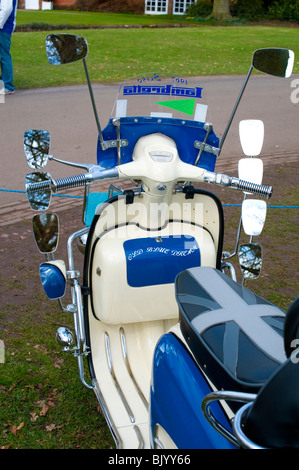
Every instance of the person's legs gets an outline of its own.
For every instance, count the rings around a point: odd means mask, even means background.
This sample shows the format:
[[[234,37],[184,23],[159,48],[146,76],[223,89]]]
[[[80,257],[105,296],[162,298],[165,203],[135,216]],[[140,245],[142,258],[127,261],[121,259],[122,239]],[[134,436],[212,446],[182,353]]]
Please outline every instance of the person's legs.
[[[0,56],[1,74],[1,78],[4,84],[5,91],[13,92],[15,88],[13,84],[13,67],[12,60],[10,52],[11,40],[11,35],[0,30]]]

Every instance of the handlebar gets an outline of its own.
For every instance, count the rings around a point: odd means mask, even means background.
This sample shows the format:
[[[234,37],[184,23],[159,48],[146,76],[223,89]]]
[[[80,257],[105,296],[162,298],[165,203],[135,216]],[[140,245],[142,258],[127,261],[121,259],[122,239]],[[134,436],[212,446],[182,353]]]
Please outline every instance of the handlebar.
[[[45,182],[28,184],[27,189],[28,192],[50,188],[55,192],[65,190],[76,187],[85,186],[89,183],[102,180],[119,178],[118,168],[105,169],[99,167],[98,168],[88,173],[70,177]],[[197,181],[215,184],[225,186],[242,191],[248,192],[255,195],[269,199],[272,194],[272,187],[257,184],[242,180],[238,178],[228,176],[223,174],[204,171],[203,175],[199,178],[196,178]]]
[[[86,186],[86,185],[88,181],[86,174],[81,174],[83,175],[79,175],[60,179],[54,180],[52,180],[52,188],[54,192],[72,188],[82,186]]]
[[[100,169],[96,167],[97,169],[88,173],[70,177],[54,180],[52,180],[52,188],[54,192],[68,189],[81,186],[86,186],[87,183],[91,183],[97,181],[107,179],[118,179],[118,171],[116,167],[111,169]]]
[[[242,191],[251,193],[252,194],[269,199],[272,195],[273,190],[271,186],[267,186],[261,185],[246,181],[240,179],[235,177],[230,177],[226,175],[217,173],[210,172],[206,171],[204,177],[204,181],[208,183],[216,184],[225,186]]]
[[[30,194],[30,192],[48,189],[50,188],[54,192],[70,189],[76,187],[85,186],[90,183],[100,180],[109,179],[118,179],[118,172],[117,168],[107,169],[103,169],[99,167],[96,167],[96,170],[90,171],[91,172],[74,176],[58,179],[53,179],[46,181],[35,183],[30,183],[26,184],[26,189]]]

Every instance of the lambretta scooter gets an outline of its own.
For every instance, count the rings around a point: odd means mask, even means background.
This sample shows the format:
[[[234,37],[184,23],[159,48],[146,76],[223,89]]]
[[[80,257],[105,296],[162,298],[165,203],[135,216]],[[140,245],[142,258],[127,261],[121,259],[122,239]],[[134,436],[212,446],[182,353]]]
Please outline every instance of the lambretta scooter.
[[[230,259],[240,251],[243,277],[257,277],[261,263],[260,246],[252,242],[252,237],[260,234],[265,218],[265,202],[247,196],[271,197],[272,188],[261,185],[260,159],[246,157],[239,167],[239,175],[254,173],[252,178],[236,178],[214,172],[216,162],[253,68],[282,78],[291,74],[294,54],[286,49],[261,49],[254,52],[251,65],[220,143],[206,117],[207,106],[205,91],[198,80],[175,75],[151,73],[134,77],[121,84],[112,115],[105,129],[101,129],[86,63],[88,47],[85,38],[65,34],[47,36],[46,46],[49,63],[59,65],[79,60],[83,61],[98,131],[97,164],[71,163],[50,155],[50,136],[45,130],[25,131],[24,144],[27,162],[35,171],[26,176],[26,189],[31,208],[42,213],[34,215],[33,224],[36,241],[46,260],[40,267],[41,282],[49,298],[58,299],[62,308],[73,315],[75,334],[63,327],[58,330],[56,339],[77,357],[81,382],[94,391],[118,448],[235,448],[240,446],[239,438],[233,435],[232,426],[238,407],[231,401],[250,400],[286,359],[281,335],[285,313],[236,282],[236,274]],[[83,219],[85,227],[70,236],[68,242],[68,265],[53,257],[59,234],[57,214],[47,212],[52,192],[85,186]],[[223,211],[220,201],[212,192],[193,186],[190,182],[216,184],[240,190],[243,194],[243,204],[234,253],[223,252]],[[86,173],[67,178],[54,179],[42,170],[49,159],[84,169]],[[249,143],[257,141],[258,128],[264,130],[259,121],[240,123],[240,136],[246,136],[250,127]],[[73,250],[76,241],[84,255],[83,280],[74,264]],[[250,236],[250,244],[239,247],[239,237],[242,226]],[[64,307],[62,301],[68,282],[71,290],[71,303]],[[108,195],[100,192],[101,181],[113,180]],[[245,150],[245,155],[252,157],[258,155],[262,146],[258,143],[259,150]],[[122,189],[121,180],[132,180],[132,189]],[[85,359],[88,363],[90,378],[86,378],[84,370]],[[218,392],[222,401],[211,406]],[[223,394],[225,389],[231,390],[234,398]],[[252,220],[258,223],[258,228],[252,228]]]

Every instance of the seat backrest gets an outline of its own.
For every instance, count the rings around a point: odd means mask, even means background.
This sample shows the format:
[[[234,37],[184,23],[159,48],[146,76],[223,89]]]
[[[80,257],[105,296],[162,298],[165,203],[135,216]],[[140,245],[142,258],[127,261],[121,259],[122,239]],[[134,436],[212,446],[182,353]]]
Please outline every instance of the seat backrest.
[[[260,446],[268,448],[299,448],[299,363],[289,358],[273,375],[267,384],[263,386],[253,404],[249,409],[247,415],[243,420],[243,430],[247,437]]]
[[[287,357],[290,357],[292,353],[295,354],[294,348],[297,348],[299,345],[299,295],[293,302],[290,306],[287,312],[284,328],[284,345]],[[299,359],[299,353],[298,356]]]

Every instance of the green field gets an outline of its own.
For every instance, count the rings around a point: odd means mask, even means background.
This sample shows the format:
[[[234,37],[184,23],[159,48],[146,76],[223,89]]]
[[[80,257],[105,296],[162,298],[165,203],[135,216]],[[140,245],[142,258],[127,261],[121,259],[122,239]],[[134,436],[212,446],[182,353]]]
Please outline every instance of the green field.
[[[186,22],[185,17],[170,15],[140,15],[117,13],[100,13],[90,12],[68,11],[55,10],[51,11],[31,11],[19,10],[17,16],[18,25],[34,23],[42,23],[56,25],[63,25],[68,24],[73,26],[82,25],[88,26],[101,25],[146,25],[155,23],[156,24]]]
[[[284,47],[292,49],[295,53],[295,57],[299,57],[299,32],[298,28],[260,26],[200,26],[194,27],[155,28],[125,28],[66,30],[62,32],[79,34],[87,38],[89,45],[89,53],[87,62],[92,82],[113,83],[121,81],[129,76],[152,71],[182,72],[187,76],[246,74],[251,61],[252,53],[255,49],[265,47]],[[12,47],[15,75],[15,85],[17,89],[80,84],[85,83],[84,69],[77,64],[73,64],[63,67],[55,67],[48,64],[45,51],[45,38],[48,31],[38,31],[34,32],[16,32],[13,36]],[[164,19],[132,15],[88,14],[72,12],[45,12],[18,12],[18,24],[26,23],[39,22],[54,24],[64,23],[68,17],[76,24],[82,24],[81,19],[87,24],[99,24],[100,18],[104,25],[110,20],[110,24],[129,24],[129,18],[133,24],[144,21],[162,21]],[[295,60],[294,73],[299,73],[299,60]],[[168,18],[163,21],[169,22]]]

